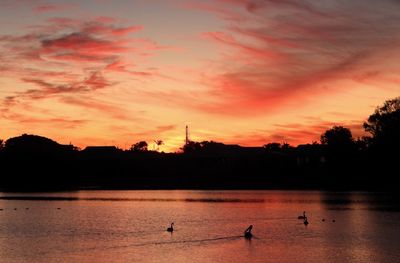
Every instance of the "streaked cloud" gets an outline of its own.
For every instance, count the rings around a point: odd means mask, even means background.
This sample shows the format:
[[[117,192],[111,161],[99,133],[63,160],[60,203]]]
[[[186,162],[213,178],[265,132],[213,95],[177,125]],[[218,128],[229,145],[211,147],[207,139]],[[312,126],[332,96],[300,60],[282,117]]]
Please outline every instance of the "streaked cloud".
[[[216,114],[220,113],[236,116],[263,114],[287,107],[288,103],[300,108],[310,97],[325,96],[326,92],[333,93],[341,91],[341,87],[333,87],[343,81],[367,81],[378,76],[383,70],[387,73],[397,71],[396,67],[390,66],[389,60],[393,62],[400,58],[399,51],[392,57],[388,57],[387,50],[397,50],[400,43],[400,3],[393,0],[377,1],[320,1],[232,0],[213,1],[213,8],[208,8],[207,3],[198,1],[190,3],[190,8],[196,8],[202,12],[210,12],[226,22],[223,30],[204,32],[203,37],[212,41],[220,48],[220,60],[215,60],[215,64],[219,65],[218,72],[208,74],[206,84],[211,87],[208,96],[213,98],[200,105],[200,109]],[[236,14],[234,20],[230,14]],[[327,85],[332,87],[327,91]]]
[[[144,139],[163,139],[167,150],[177,150],[183,144],[185,124],[190,124],[192,137],[196,140],[211,140],[248,145],[261,145],[272,141],[287,142],[294,144],[318,140],[321,133],[332,125],[351,127],[356,137],[363,132],[360,125],[376,107],[386,99],[398,96],[400,80],[400,2],[393,0],[374,1],[370,0],[337,1],[329,0],[208,0],[130,1],[2,0],[0,4],[0,121],[2,138],[14,136],[21,132],[37,133],[67,142],[71,139],[82,147],[94,143],[125,145]]]
[[[28,84],[29,88],[17,92],[6,98],[8,104],[18,99],[40,99],[57,96],[59,94],[85,93],[114,86],[115,82],[107,78],[108,74],[116,71],[141,78],[151,77],[155,74],[155,70],[141,69],[129,62],[124,62],[127,55],[138,56],[153,54],[157,51],[164,48],[154,42],[147,39],[132,36],[137,32],[143,30],[143,26],[139,25],[125,26],[119,25],[117,19],[106,17],[100,17],[89,20],[81,20],[69,18],[60,18],[56,17],[47,19],[47,24],[31,27],[31,32],[21,35],[0,35],[0,53],[3,64],[2,71],[4,75],[20,79],[21,82]]]
[[[235,135],[230,138],[230,142],[235,142],[244,145],[257,145],[261,146],[271,142],[287,143],[294,145],[317,142],[320,142],[320,137],[326,130],[331,128],[336,125],[340,125],[350,129],[352,132],[353,138],[357,139],[358,138],[366,135],[362,127],[362,123],[357,119],[347,123],[318,120],[320,121],[315,121],[303,123],[277,124],[269,129],[255,131],[250,134],[242,135]]]

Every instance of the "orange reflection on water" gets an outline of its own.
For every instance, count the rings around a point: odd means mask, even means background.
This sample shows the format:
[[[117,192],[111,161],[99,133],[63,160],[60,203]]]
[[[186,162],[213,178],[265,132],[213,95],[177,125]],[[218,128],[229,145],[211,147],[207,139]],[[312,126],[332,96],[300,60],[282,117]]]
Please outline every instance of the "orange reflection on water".
[[[0,197],[0,238],[0,256],[7,262],[55,262],[61,260],[67,262],[279,262],[307,261],[312,262],[394,262],[400,258],[396,244],[400,242],[400,213],[379,210],[378,207],[392,204],[366,193],[341,194],[337,193],[269,191],[83,191],[71,193],[41,193],[33,194],[3,193]],[[250,241],[243,238],[243,232],[252,223],[254,238]],[[296,217],[306,210],[310,223],[307,227]],[[166,229],[171,222],[175,222],[174,233],[168,233]]]

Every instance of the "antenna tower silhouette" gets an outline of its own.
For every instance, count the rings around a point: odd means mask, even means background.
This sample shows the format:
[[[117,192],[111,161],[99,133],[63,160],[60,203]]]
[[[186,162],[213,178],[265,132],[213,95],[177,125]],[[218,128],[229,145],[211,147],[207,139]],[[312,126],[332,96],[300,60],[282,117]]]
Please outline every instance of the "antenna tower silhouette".
[[[186,131],[185,144],[188,145],[189,143],[189,128],[187,124],[186,127]]]

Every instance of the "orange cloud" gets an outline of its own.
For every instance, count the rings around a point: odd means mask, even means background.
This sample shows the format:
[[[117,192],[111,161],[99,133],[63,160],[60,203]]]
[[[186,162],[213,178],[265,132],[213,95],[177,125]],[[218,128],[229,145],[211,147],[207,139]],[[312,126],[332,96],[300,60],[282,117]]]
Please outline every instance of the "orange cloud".
[[[147,71],[140,69],[131,70],[132,65],[128,63],[122,64],[123,57],[128,54],[140,56],[144,53],[148,54],[164,48],[153,41],[141,38],[134,38],[129,34],[142,30],[143,26],[138,25],[128,26],[119,26],[114,18],[100,17],[87,21],[68,18],[52,18],[48,20],[48,24],[32,27],[33,32],[18,36],[10,35],[0,36],[0,53],[10,53],[3,62],[2,71],[4,75],[18,78],[25,83],[32,84],[37,87],[17,92],[13,95],[6,98],[8,105],[17,99],[40,99],[65,93],[80,93],[93,91],[111,86],[115,83],[107,79],[104,72],[117,71],[124,74],[133,75],[140,78],[146,78],[154,75],[154,70]],[[59,71],[49,70],[56,67]],[[31,68],[25,68],[26,63]]]
[[[195,2],[189,7],[213,13],[227,22],[224,30],[202,33],[206,38],[218,44],[221,49],[221,56],[219,60],[214,60],[216,71],[202,75],[203,82],[209,89],[207,99],[198,103],[197,108],[210,113],[237,116],[263,115],[283,109],[289,104],[296,108],[307,104],[308,99],[327,95],[327,91],[331,94],[343,92],[344,88],[339,83],[343,82],[360,81],[367,82],[371,79],[396,71],[395,67],[390,67],[399,56],[391,57],[388,64],[386,50],[392,49],[400,44],[400,37],[397,33],[400,28],[396,26],[388,26],[388,18],[392,25],[400,25],[400,15],[397,11],[400,4],[387,1],[384,9],[381,4],[370,1],[368,5],[354,4],[326,5],[315,2],[302,2],[290,0],[218,0],[212,9],[206,8],[199,2]],[[240,14],[243,19],[236,21],[224,15],[232,12]],[[356,9],[365,9],[361,13]]]
[[[271,142],[288,143],[295,146],[300,144],[316,142],[320,142],[320,136],[327,130],[336,125],[340,125],[350,129],[354,138],[358,138],[366,135],[366,134],[362,126],[362,122],[358,121],[354,121],[346,123],[340,123],[320,120],[302,124],[298,123],[284,124],[278,124],[269,129],[244,135],[233,135],[227,142],[226,138],[221,138],[221,140],[229,143],[237,143],[243,145],[253,146],[256,145],[261,146]]]
[[[102,113],[115,119],[120,120],[135,120],[136,118],[129,115],[122,107],[101,101],[97,99],[86,97],[75,97],[67,95],[59,98],[60,102],[70,105],[77,106],[83,108],[87,110],[94,110]]]

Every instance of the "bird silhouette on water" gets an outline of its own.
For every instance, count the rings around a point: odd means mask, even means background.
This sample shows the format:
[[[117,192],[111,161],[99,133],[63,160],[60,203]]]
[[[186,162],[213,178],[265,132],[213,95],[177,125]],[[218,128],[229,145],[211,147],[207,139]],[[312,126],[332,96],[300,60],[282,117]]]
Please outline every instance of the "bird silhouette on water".
[[[167,228],[167,231],[172,233],[174,230],[173,225],[174,227],[174,223],[171,223],[171,226]]]
[[[244,236],[246,239],[250,239],[254,236],[253,235],[251,232],[253,227],[253,225],[250,225],[244,232]]]
[[[304,222],[304,226],[305,224],[307,226],[309,223],[307,217],[305,217],[304,220],[303,224]]]
[[[303,211],[303,215],[298,216],[298,219],[306,219],[306,213],[307,212]]]

